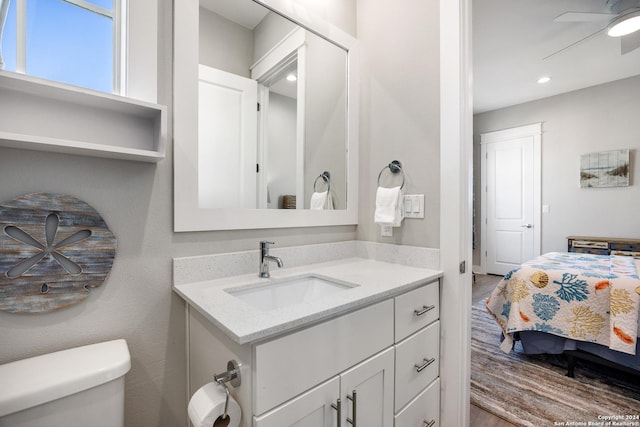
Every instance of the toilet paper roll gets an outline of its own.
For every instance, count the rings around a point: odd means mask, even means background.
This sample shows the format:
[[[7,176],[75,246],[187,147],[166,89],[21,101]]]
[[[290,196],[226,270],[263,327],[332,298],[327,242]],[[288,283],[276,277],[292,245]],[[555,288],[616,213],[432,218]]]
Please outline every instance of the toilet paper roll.
[[[223,415],[225,406],[226,394],[224,387],[214,382],[210,382],[198,389],[191,398],[188,405],[188,415],[194,427],[211,427],[217,419]],[[236,400],[230,395],[227,413],[230,418],[228,427],[238,427],[241,419],[241,410]]]

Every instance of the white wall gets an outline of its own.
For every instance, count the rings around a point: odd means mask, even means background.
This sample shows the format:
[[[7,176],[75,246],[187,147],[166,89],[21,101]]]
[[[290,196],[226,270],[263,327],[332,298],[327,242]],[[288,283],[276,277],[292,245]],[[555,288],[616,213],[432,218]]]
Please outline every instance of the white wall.
[[[253,40],[254,35],[252,31],[221,16],[205,8],[199,7],[199,49],[200,63],[206,65],[244,77],[250,78],[250,68],[253,63],[253,55],[254,51]]]
[[[193,233],[173,233],[173,209],[172,143],[169,143],[167,158],[156,165],[143,163],[0,148],[0,203],[31,192],[53,192],[73,195],[89,203],[102,215],[118,239],[118,248],[113,268],[105,283],[84,302],[76,306],[53,313],[30,315],[20,315],[0,312],[0,364],[61,349],[117,338],[126,338],[132,355],[132,369],[126,377],[126,425],[133,427],[169,427],[184,426],[186,421],[186,372],[184,324],[185,313],[183,300],[173,293],[171,272],[172,258],[243,250],[258,249],[258,240],[274,240],[277,246],[289,246],[355,239],[355,226],[298,228],[270,230],[247,230]],[[159,103],[172,106],[172,1],[158,0],[160,16],[158,87]],[[345,11],[336,20],[341,25],[347,21],[346,32],[355,27],[355,2],[336,1],[337,7]],[[350,24],[344,17],[353,17]]]
[[[304,158],[304,207],[309,209],[314,180],[324,171],[330,172],[331,189],[334,209],[346,209],[347,170],[346,161],[349,154],[346,149],[347,137],[347,118],[346,97],[347,71],[346,67],[347,55],[345,51],[308,31],[307,38],[306,62],[305,135]],[[318,181],[318,190],[322,191],[326,190],[326,186]]]
[[[257,62],[275,46],[286,36],[298,26],[294,23],[273,12],[269,12],[253,30],[253,42],[254,46],[253,53],[253,63]]]
[[[637,161],[637,151],[640,147],[640,76],[622,80],[507,108],[476,115],[474,119],[474,180],[477,248],[480,248],[480,209],[481,205],[479,139],[481,133],[539,122],[543,122],[542,147],[542,204],[550,206],[550,212],[542,215],[541,253],[566,250],[566,236],[573,235],[640,238],[640,223],[637,218],[640,207],[640,166]],[[592,152],[631,148],[631,186],[616,188],[580,188],[579,179],[580,155]],[[474,264],[479,265],[479,249],[474,252]]]
[[[358,0],[358,38],[361,43],[362,68],[361,85],[360,161],[359,216],[358,239],[439,248],[440,198],[440,158],[439,45],[439,3],[434,0],[406,0],[398,1]],[[425,194],[425,219],[406,219],[401,229],[395,228],[393,237],[380,237],[380,229],[373,221],[378,174],[383,167],[397,159],[403,163],[406,179],[405,194]],[[399,181],[383,180],[388,186]]]

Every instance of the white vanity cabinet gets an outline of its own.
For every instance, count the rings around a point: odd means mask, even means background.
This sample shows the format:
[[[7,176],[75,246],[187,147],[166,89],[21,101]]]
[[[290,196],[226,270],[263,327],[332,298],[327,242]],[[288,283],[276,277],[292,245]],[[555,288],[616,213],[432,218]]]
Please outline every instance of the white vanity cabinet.
[[[267,341],[254,344],[253,353],[253,397],[253,414],[261,414],[332,377],[341,374],[377,353],[393,346],[393,326],[394,306],[392,300],[387,300],[326,321],[314,326]],[[334,401],[341,396],[335,395]]]
[[[331,406],[340,392],[340,381],[338,377],[335,377],[330,380],[297,397],[273,410],[259,417],[255,417],[253,425],[256,427],[281,427],[285,426],[310,427],[334,427],[336,424],[336,410]]]
[[[188,335],[189,389],[190,396],[202,385],[212,380],[212,375],[223,370],[228,360],[235,359],[241,363],[242,385],[232,392],[243,410],[241,427],[337,427],[394,427],[422,427],[433,421],[432,427],[439,425],[439,285],[437,280],[405,293],[394,296],[357,310],[270,338],[241,345],[230,339],[193,307],[189,306],[187,322]],[[340,409],[340,421],[338,425],[338,400]],[[420,424],[412,421],[421,417]]]
[[[312,427],[333,427],[337,425],[337,419],[340,415],[340,426],[357,425],[355,426],[384,427],[393,425],[393,379],[394,359],[393,348],[384,351],[294,399],[261,416],[255,418],[254,427],[278,427],[289,426]]]

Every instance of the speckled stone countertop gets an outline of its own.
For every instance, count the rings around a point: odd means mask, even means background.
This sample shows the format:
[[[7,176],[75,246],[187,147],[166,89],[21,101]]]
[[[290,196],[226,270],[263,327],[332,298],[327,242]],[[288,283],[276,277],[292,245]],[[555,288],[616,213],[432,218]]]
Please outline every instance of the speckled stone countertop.
[[[234,341],[240,344],[245,344],[271,337],[315,322],[324,320],[394,296],[416,288],[442,276],[442,271],[426,268],[409,266],[362,258],[355,257],[346,259],[284,269],[278,269],[271,265],[271,279],[261,279],[254,273],[174,285],[174,291]],[[264,286],[273,282],[311,274],[323,276],[354,287],[306,302],[270,310],[259,309],[228,293],[228,289],[246,286]]]

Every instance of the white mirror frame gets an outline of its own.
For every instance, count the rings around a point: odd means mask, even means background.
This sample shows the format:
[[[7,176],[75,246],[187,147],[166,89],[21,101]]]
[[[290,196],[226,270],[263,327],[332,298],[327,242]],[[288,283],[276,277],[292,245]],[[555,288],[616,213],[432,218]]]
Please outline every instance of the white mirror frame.
[[[345,225],[357,224],[358,184],[359,98],[359,64],[357,40],[350,35],[288,0],[276,0],[254,1],[288,18],[297,24],[331,41],[347,50],[348,73],[347,90],[347,209],[341,210],[223,209],[204,209],[199,207],[198,198],[198,76],[199,54],[199,0],[179,0],[174,5],[174,128],[174,232],[218,230],[275,228]]]

